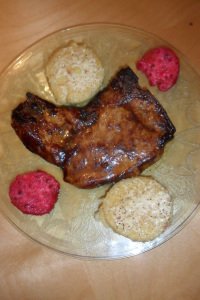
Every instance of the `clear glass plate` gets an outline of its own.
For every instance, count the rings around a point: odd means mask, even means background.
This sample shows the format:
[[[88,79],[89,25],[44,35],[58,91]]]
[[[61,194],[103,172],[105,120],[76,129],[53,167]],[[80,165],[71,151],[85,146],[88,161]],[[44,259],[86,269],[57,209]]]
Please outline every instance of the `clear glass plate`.
[[[200,96],[200,80],[198,75],[190,66],[187,61],[179,51],[175,49],[180,59],[181,67],[180,76],[176,85],[168,92],[160,92],[154,87],[150,87],[145,77],[136,70],[135,62],[146,50],[155,46],[169,45],[164,41],[148,33],[136,29],[123,26],[107,24],[98,24],[73,27],[62,30],[47,36],[30,47],[17,57],[1,75],[0,80],[0,97],[1,101],[0,112],[0,177],[1,181],[0,206],[7,218],[23,232],[36,241],[53,249],[74,256],[92,258],[105,258],[110,259],[127,257],[135,255],[156,247],[170,238],[184,226],[193,214],[199,204],[200,184]],[[144,174],[150,174],[162,184],[167,187],[174,200],[174,208],[172,224],[163,234],[154,240],[146,243],[135,242],[117,234],[113,233],[111,229],[104,226],[94,216],[100,202],[100,198],[104,193],[107,186],[89,190],[81,190],[67,183],[63,182],[61,170],[28,151],[22,144],[14,132],[10,125],[11,110],[21,101],[25,98],[25,93],[29,91],[49,100],[53,99],[44,74],[44,67],[47,60],[52,51],[65,44],[70,40],[83,41],[95,49],[102,62],[105,69],[105,76],[104,85],[121,66],[128,65],[138,74],[140,85],[148,87],[159,100],[167,111],[177,130],[175,137],[166,147],[164,155],[160,161],[145,171]],[[8,193],[9,184],[16,175],[27,171],[41,169],[55,176],[61,182],[61,193],[55,208],[50,214],[43,216],[29,216],[23,214],[10,204]]]

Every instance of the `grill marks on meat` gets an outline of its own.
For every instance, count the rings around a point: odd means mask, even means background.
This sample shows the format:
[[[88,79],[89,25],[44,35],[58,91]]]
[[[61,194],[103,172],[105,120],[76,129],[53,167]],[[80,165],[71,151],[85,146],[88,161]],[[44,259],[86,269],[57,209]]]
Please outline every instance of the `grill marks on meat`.
[[[31,151],[39,155],[48,161],[62,168],[64,172],[64,180],[81,188],[92,188],[104,183],[115,182],[123,178],[139,175],[142,171],[160,158],[163,152],[165,144],[172,139],[175,132],[175,128],[163,108],[151,93],[147,90],[139,88],[138,79],[131,69],[127,67],[120,70],[105,89],[97,94],[87,106],[81,108],[71,107],[58,107],[28,92],[26,101],[18,105],[12,112],[12,126],[26,147]]]

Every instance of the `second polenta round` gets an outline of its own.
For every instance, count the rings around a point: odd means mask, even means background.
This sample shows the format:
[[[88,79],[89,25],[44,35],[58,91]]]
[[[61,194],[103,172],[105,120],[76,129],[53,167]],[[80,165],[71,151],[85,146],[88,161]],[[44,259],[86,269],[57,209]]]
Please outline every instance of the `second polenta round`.
[[[104,75],[104,70],[100,60],[94,51],[86,45],[82,43],[77,43],[72,40],[69,44],[64,47],[58,49],[52,54],[47,63],[46,68],[46,75],[51,89],[55,97],[56,103],[59,105],[78,105],[88,100],[97,93],[101,86],[103,81]]]
[[[154,239],[162,233],[167,228],[171,221],[173,201],[168,191],[159,183],[151,177],[140,176],[122,180],[114,185],[107,193],[99,209],[99,215],[104,224],[107,223],[114,231],[135,241],[146,242]]]

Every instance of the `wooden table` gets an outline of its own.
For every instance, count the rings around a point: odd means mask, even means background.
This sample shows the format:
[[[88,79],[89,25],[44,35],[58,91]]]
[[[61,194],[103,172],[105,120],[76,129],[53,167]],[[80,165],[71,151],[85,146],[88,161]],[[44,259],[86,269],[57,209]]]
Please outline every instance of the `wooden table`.
[[[0,216],[0,300],[7,300],[37,300],[65,299],[96,300],[127,300],[131,299],[164,300],[185,300],[200,299],[200,216],[198,212],[190,223],[177,235],[163,245],[147,253],[132,258],[113,261],[91,261],[79,260],[56,253],[26,238],[13,227],[8,222],[1,214]],[[0,0],[0,71],[27,46],[55,30],[73,25],[96,22],[112,22],[138,27],[156,34],[171,43],[188,57],[191,63],[198,72],[200,68],[200,2],[196,0],[146,0],[142,1],[128,0],[104,0],[98,1],[81,0],[77,1],[73,0],[15,0]]]

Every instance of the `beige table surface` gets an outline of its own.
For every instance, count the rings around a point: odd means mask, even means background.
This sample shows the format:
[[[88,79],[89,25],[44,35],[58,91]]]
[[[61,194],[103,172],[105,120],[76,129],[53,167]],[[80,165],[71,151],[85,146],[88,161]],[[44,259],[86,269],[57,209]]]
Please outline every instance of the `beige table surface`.
[[[167,299],[180,300],[200,299],[200,213],[197,213],[191,222],[177,235],[163,245],[147,253],[132,258],[113,261],[84,261],[65,256],[54,252],[26,238],[8,223],[6,219],[0,214],[0,300],[18,300],[33,299],[38,300],[55,299],[108,300],[119,299],[127,300],[132,299],[163,300]],[[200,1],[196,0],[138,0],[98,0],[14,0],[0,0],[0,71],[20,52],[29,45],[49,33],[58,29],[78,24],[97,22],[113,22],[138,27],[156,34],[171,43],[186,55],[196,70],[200,73]]]

